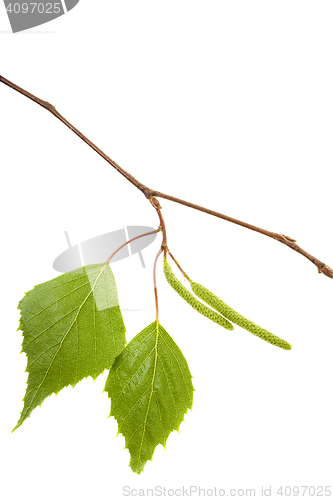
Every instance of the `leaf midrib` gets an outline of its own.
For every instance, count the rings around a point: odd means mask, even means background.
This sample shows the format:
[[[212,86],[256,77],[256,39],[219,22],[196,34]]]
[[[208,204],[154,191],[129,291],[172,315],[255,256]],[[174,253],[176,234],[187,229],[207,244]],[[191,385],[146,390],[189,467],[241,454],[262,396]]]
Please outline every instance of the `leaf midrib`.
[[[156,322],[156,331],[155,352],[155,356],[153,374],[151,385],[151,391],[147,407],[147,409],[145,417],[144,424],[140,446],[137,463],[136,473],[138,472],[142,447],[144,437],[145,433],[148,415],[149,410],[152,397],[154,390],[154,383],[156,374],[157,358],[158,357],[157,348],[159,333],[159,324],[157,320]]]

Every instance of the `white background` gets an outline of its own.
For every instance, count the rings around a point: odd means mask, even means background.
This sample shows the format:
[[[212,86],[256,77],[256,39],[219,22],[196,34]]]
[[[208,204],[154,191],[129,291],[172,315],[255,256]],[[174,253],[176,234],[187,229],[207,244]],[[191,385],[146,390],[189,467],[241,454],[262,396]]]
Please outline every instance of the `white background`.
[[[231,333],[200,316],[175,294],[158,271],[161,322],[187,357],[195,388],[193,411],[188,413],[179,431],[169,437],[165,451],[160,445],[140,477],[128,469],[129,455],[113,418],[107,419],[111,405],[103,392],[106,372],[93,383],[90,378],[47,399],[15,433],[10,432],[18,420],[26,385],[26,356],[20,353],[21,332],[16,332],[19,316],[16,304],[31,287],[59,275],[52,268],[53,259],[67,247],[63,231],[69,231],[73,244],[131,224],[158,226],[156,214],[144,196],[44,109],[1,84],[0,88],[1,244],[1,405],[2,499],[122,498],[123,487],[138,488],[197,486],[208,488],[257,488],[272,486],[272,498],[279,486],[332,485],[333,445],[333,368],[332,281],[317,272],[312,263],[272,239],[199,212],[161,199],[170,248],[191,278],[205,285],[240,312],[294,345],[289,353],[266,343],[237,327]],[[0,5],[0,74],[51,103],[110,156],[148,186],[273,231],[293,236],[303,248],[333,267],[332,205],[333,11],[332,2],[284,1],[116,1],[81,2],[73,11],[51,23],[25,33],[11,34],[4,7]],[[113,265],[122,307],[142,310],[124,314],[128,340],[155,319],[151,267],[159,245],[158,240],[143,252],[148,269],[141,268],[137,255]]]

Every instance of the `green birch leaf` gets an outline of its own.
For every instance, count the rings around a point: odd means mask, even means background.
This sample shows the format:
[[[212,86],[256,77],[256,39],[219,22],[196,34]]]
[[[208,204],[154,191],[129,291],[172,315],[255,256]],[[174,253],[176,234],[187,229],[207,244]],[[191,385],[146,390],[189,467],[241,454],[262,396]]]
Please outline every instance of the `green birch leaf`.
[[[292,346],[286,341],[275,335],[244,317],[233,309],[217,296],[200,284],[191,281],[191,287],[194,293],[221,314],[234,323],[269,343],[285,350],[291,350]]]
[[[26,370],[29,374],[27,390],[24,399],[24,407],[19,420],[14,430],[18,428],[37,406],[53,393],[57,394],[64,387],[70,385],[74,386],[84,378],[90,376],[94,379],[106,369],[111,367],[115,359],[125,347],[125,327],[119,306],[115,280],[112,272],[108,264],[93,264],[64,274],[52,280],[36,286],[23,297],[18,307],[21,311],[19,330],[23,332],[22,352],[27,353],[28,361]]]
[[[118,433],[122,433],[125,438],[125,446],[129,450],[131,457],[130,465],[133,471],[139,474],[142,472],[147,461],[151,460],[156,446],[161,443],[165,448],[167,437],[174,430],[178,430],[187,410],[192,408],[193,392],[192,377],[185,359],[181,351],[163,327],[155,321],[143,330],[127,345],[125,349],[116,360],[110,371],[105,387],[111,400],[111,411],[110,416],[114,416],[118,423]]]

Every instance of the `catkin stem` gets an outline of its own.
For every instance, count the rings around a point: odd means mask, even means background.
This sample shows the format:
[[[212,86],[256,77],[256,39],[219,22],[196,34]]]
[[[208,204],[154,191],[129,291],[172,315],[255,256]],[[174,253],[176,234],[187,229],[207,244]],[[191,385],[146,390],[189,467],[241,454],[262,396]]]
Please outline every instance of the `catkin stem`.
[[[175,258],[172,253],[171,253],[169,249],[168,248],[168,252],[170,256],[173,260],[179,269],[180,271],[186,279],[190,282],[191,282],[191,279],[189,277],[182,268],[179,263]]]

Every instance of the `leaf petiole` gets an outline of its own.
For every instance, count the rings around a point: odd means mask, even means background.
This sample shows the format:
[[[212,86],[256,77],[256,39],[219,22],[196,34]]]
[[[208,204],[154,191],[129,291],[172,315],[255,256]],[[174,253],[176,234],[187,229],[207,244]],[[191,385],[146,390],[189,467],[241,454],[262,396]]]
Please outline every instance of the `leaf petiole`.
[[[157,229],[153,231],[142,234],[131,239],[125,243],[120,246],[117,250],[115,250],[107,260],[105,263],[109,263],[116,253],[119,251],[128,244],[135,240],[140,238],[143,237],[154,234],[160,231],[160,228]]]

